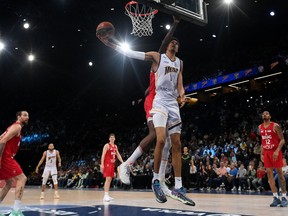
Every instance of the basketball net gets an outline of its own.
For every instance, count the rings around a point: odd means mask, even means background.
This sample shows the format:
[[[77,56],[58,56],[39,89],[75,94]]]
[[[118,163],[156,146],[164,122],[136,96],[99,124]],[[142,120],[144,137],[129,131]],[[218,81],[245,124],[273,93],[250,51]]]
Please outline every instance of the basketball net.
[[[131,34],[135,36],[141,37],[144,36],[150,36],[153,34],[152,21],[153,17],[154,19],[154,15],[159,11],[143,4],[139,3],[135,1],[131,1],[126,4],[125,9],[126,10],[125,14],[130,17],[130,18],[132,22],[132,30]]]

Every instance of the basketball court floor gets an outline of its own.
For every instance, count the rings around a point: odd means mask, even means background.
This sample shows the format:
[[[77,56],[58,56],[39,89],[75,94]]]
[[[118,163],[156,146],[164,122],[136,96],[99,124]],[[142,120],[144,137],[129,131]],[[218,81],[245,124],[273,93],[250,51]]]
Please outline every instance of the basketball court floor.
[[[214,193],[196,192],[188,193],[188,196],[193,199],[196,203],[194,207],[185,205],[178,201],[168,198],[167,202],[163,204],[156,202],[152,190],[131,190],[127,191],[121,190],[112,190],[109,195],[115,199],[108,203],[103,203],[103,190],[95,189],[67,189],[59,190],[60,199],[53,199],[54,191],[51,189],[47,189],[44,202],[40,200],[40,187],[27,187],[25,190],[22,205],[23,215],[28,216],[67,215],[75,216],[77,215],[122,216],[126,215],[133,216],[144,216],[153,215],[157,216],[172,215],[218,216],[258,215],[269,216],[283,216],[288,214],[288,209],[279,207],[270,208],[269,205],[272,200],[272,196],[258,193],[251,194],[245,193],[246,194],[215,192]],[[0,214],[9,215],[14,202],[14,189],[12,189],[0,207]]]

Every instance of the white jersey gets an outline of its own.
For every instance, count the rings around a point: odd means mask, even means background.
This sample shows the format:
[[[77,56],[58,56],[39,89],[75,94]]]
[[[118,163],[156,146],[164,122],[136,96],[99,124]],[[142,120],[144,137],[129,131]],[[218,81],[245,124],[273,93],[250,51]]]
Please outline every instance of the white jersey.
[[[52,153],[48,150],[47,149],[46,156],[46,162],[45,167],[56,167],[56,161],[57,159],[56,154],[56,150],[54,149]]]
[[[168,56],[165,54],[161,54],[158,69],[155,74],[155,79],[156,93],[155,100],[175,100],[179,96],[178,89],[178,75],[180,71],[181,67],[181,61],[180,59],[176,57],[175,61],[170,60]]]

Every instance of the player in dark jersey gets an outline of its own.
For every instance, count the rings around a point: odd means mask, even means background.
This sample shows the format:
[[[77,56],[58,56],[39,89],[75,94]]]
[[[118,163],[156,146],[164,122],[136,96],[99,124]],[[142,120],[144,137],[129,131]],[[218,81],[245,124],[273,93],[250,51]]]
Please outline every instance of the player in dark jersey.
[[[277,123],[270,121],[271,117],[269,111],[264,111],[262,115],[263,123],[259,126],[259,130],[261,137],[262,141],[261,152],[261,159],[264,163],[267,172],[268,180],[271,189],[273,193],[273,197],[274,197],[273,201],[270,205],[270,207],[275,207],[279,205],[282,207],[287,207],[288,204],[286,194],[286,182],[282,170],[283,163],[282,156],[282,148],[285,143],[283,133],[281,127]],[[273,173],[273,169],[275,169],[279,177],[281,185],[282,193],[282,200],[279,199]]]
[[[7,129],[0,137],[0,180],[4,180],[6,184],[0,193],[0,203],[2,202],[12,186],[14,181],[16,181],[15,195],[15,199],[14,203],[13,210],[10,215],[12,216],[16,215],[19,216],[23,215],[20,209],[21,207],[21,202],[27,178],[23,172],[20,166],[14,158],[18,151],[20,145],[21,137],[21,131],[24,125],[28,124],[29,116],[28,111],[20,111],[16,113],[17,121],[7,128]]]
[[[101,159],[101,163],[100,167],[104,177],[106,178],[104,186],[104,196],[103,201],[108,202],[112,200],[113,198],[109,196],[109,191],[112,179],[113,179],[114,175],[114,170],[115,172],[114,165],[117,157],[122,164],[123,162],[122,158],[118,150],[117,146],[115,143],[115,136],[113,133],[109,135],[109,143],[105,144],[103,148]]]

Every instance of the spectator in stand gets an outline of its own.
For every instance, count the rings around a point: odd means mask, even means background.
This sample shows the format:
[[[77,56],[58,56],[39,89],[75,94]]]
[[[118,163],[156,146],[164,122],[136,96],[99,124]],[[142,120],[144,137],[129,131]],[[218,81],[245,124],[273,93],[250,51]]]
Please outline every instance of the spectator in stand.
[[[182,160],[182,179],[184,188],[189,189],[190,183],[190,167],[191,159],[191,155],[189,154],[188,147],[183,147]]]
[[[226,189],[233,188],[231,189],[232,191],[236,190],[236,178],[238,171],[238,170],[235,163],[232,162],[231,164],[231,168],[229,172],[227,174],[227,178],[228,186],[227,184]]]
[[[237,173],[236,178],[238,180],[238,184],[239,186],[238,191],[245,190],[247,189],[247,170],[245,168],[243,163],[241,163],[240,167]]]
[[[253,181],[256,177],[256,171],[254,167],[254,163],[253,161],[251,162],[250,163],[248,167],[247,176],[247,180],[248,190],[251,192],[253,190],[252,185],[251,185]]]
[[[283,158],[283,165],[282,170],[286,183],[286,188],[288,184],[288,167],[286,158]],[[278,184],[279,192],[281,192],[281,188],[280,185],[281,185],[279,177],[277,173],[276,174],[274,177],[275,182]]]
[[[263,190],[263,183],[262,181],[265,176],[266,176],[266,172],[262,162],[260,161],[259,160],[258,168],[256,172],[256,177],[252,182],[252,184],[254,187],[258,192],[262,190]]]
[[[224,162],[220,162],[220,166],[221,167],[217,168],[216,175],[217,173],[217,178],[214,178],[213,181],[216,188],[216,190],[220,190],[220,188],[224,188],[227,184],[227,169],[224,164]]]

